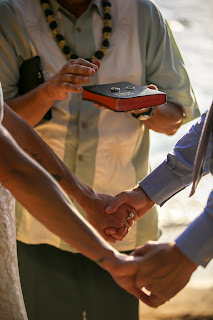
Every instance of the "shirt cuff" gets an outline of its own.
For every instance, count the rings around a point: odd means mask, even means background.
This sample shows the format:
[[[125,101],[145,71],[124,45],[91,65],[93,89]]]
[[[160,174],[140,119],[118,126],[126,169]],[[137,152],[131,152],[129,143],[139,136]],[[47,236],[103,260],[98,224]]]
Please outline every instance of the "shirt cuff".
[[[164,161],[161,165],[160,165],[154,170],[144,179],[139,183],[140,186],[151,199],[157,204],[161,206],[170,198],[175,194],[185,188],[186,184],[182,181],[181,177],[179,177],[172,172],[168,167]]]

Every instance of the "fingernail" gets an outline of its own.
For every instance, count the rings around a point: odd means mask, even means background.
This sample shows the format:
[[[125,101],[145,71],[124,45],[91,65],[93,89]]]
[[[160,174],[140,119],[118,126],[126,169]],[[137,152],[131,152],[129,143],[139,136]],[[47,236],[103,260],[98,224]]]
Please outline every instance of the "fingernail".
[[[94,64],[94,67],[92,67],[96,70],[99,68]]]
[[[94,68],[90,68],[89,73],[90,74],[92,75],[95,71],[95,69]]]

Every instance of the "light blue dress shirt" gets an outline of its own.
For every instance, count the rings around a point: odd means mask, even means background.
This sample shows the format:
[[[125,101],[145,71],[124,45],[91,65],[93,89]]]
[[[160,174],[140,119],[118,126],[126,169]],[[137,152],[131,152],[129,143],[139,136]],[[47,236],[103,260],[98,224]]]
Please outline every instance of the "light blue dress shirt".
[[[141,187],[155,203],[161,206],[170,198],[187,186],[192,182],[192,174],[194,165],[194,161],[201,133],[207,112],[206,111],[195,125],[192,126],[188,133],[179,140],[174,149],[173,152],[167,155],[167,159],[153,171],[153,172],[140,182]],[[213,257],[213,190],[209,196],[206,207],[204,209],[201,215],[191,223],[187,229],[176,239],[176,244],[181,251],[192,261],[198,265],[206,266]],[[211,168],[210,163],[212,159],[213,136],[211,135],[209,141],[203,175],[210,173]]]

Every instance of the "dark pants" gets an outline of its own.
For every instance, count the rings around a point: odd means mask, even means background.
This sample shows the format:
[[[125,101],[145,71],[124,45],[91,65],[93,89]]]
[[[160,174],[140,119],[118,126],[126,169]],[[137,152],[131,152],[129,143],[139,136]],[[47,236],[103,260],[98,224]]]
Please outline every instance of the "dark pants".
[[[80,254],[75,254],[60,250],[51,246],[45,245],[28,245],[18,242],[18,250],[19,268],[23,293],[29,320],[107,320],[138,320],[138,300],[117,285],[109,274],[95,263]]]

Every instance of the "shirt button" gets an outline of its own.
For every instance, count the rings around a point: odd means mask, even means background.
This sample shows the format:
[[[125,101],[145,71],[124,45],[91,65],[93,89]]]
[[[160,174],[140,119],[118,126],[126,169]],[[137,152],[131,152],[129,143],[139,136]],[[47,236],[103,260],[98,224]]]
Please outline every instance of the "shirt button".
[[[87,128],[88,127],[88,123],[86,122],[82,122],[81,124],[82,128]]]
[[[77,32],[81,32],[83,30],[79,27],[77,27],[76,30]]]
[[[78,159],[79,161],[83,161],[84,157],[83,159],[83,155],[78,155]]]

